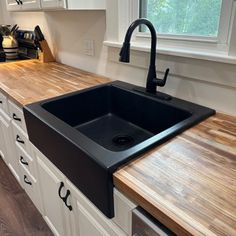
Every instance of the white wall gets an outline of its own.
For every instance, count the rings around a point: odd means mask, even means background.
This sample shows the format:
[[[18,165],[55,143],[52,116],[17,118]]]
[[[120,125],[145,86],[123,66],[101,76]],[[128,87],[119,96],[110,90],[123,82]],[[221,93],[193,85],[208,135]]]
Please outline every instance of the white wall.
[[[2,5],[1,0],[0,3],[0,24],[4,23],[3,22],[3,18]]]
[[[108,48],[102,44],[105,37],[105,30],[106,20],[104,11],[69,11],[24,13],[8,13],[3,5],[5,23],[16,23],[24,29],[33,29],[36,24],[40,25],[49,43],[55,54],[58,61],[69,65],[100,74],[105,75],[113,79],[118,79],[134,83],[138,85],[145,85],[147,69],[148,53],[141,53],[141,58],[139,62],[140,67],[135,67],[131,65],[124,65],[117,63],[118,57],[118,49]],[[166,92],[176,96],[182,98],[211,107],[224,112],[236,115],[236,65],[231,65],[220,63],[215,63],[198,60],[193,60],[184,58],[158,55],[157,68],[162,72],[166,67],[170,67],[172,73],[164,90]],[[92,57],[84,55],[84,39],[93,39],[95,43],[95,56]],[[132,56],[140,53],[132,51]]]

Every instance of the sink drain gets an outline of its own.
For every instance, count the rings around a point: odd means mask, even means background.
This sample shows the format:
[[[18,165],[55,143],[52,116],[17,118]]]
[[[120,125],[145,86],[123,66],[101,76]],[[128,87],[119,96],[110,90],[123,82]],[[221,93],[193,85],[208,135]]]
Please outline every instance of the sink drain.
[[[123,146],[131,144],[135,141],[134,140],[131,136],[127,135],[118,135],[116,136],[112,139],[112,140],[115,145],[119,146]]]

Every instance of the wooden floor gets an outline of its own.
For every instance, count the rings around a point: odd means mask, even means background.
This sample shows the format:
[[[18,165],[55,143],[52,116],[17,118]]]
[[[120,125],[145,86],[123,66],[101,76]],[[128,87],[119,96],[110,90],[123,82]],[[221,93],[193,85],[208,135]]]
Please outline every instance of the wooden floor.
[[[50,230],[40,214],[33,204],[30,199],[25,192],[20,186],[9,170],[6,165],[0,157],[0,236],[54,236]]]

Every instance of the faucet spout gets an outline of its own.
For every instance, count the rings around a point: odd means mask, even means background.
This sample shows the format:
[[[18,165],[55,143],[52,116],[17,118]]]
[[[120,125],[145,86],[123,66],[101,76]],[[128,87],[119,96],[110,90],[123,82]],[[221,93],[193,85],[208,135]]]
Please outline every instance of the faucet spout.
[[[126,33],[125,39],[121,50],[119,56],[120,54],[120,59],[118,59],[122,62],[129,63],[130,59],[130,42],[132,34],[136,27],[142,24],[146,25],[149,29],[151,34],[151,44],[150,63],[147,77],[146,86],[146,91],[152,93],[156,93],[156,88],[157,86],[161,86],[161,87],[165,85],[169,71],[169,69],[167,69],[163,80],[161,79],[157,79],[156,76],[156,50],[157,38],[155,29],[153,25],[149,20],[143,18],[135,20],[132,24],[131,24]]]

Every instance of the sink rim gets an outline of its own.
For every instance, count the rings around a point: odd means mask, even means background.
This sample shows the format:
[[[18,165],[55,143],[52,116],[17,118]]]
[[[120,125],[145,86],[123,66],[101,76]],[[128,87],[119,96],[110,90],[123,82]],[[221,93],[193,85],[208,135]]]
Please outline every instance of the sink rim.
[[[196,124],[215,113],[215,111],[211,109],[186,101],[174,97],[169,101],[163,101],[157,98],[133,90],[133,89],[139,87],[134,85],[119,81],[115,81],[95,86],[49,99],[28,105],[23,109],[26,109],[32,113],[44,123],[83,151],[98,164],[103,168],[112,173],[121,165],[135,157],[140,155],[153,147],[161,144],[192,126]],[[44,104],[70,96],[98,88],[104,86],[114,86],[127,91],[134,93],[152,100],[157,101],[182,110],[191,114],[189,117],[179,122],[167,129],[153,136],[134,146],[122,151],[112,151],[103,147],[59,118],[48,111],[43,106]]]

